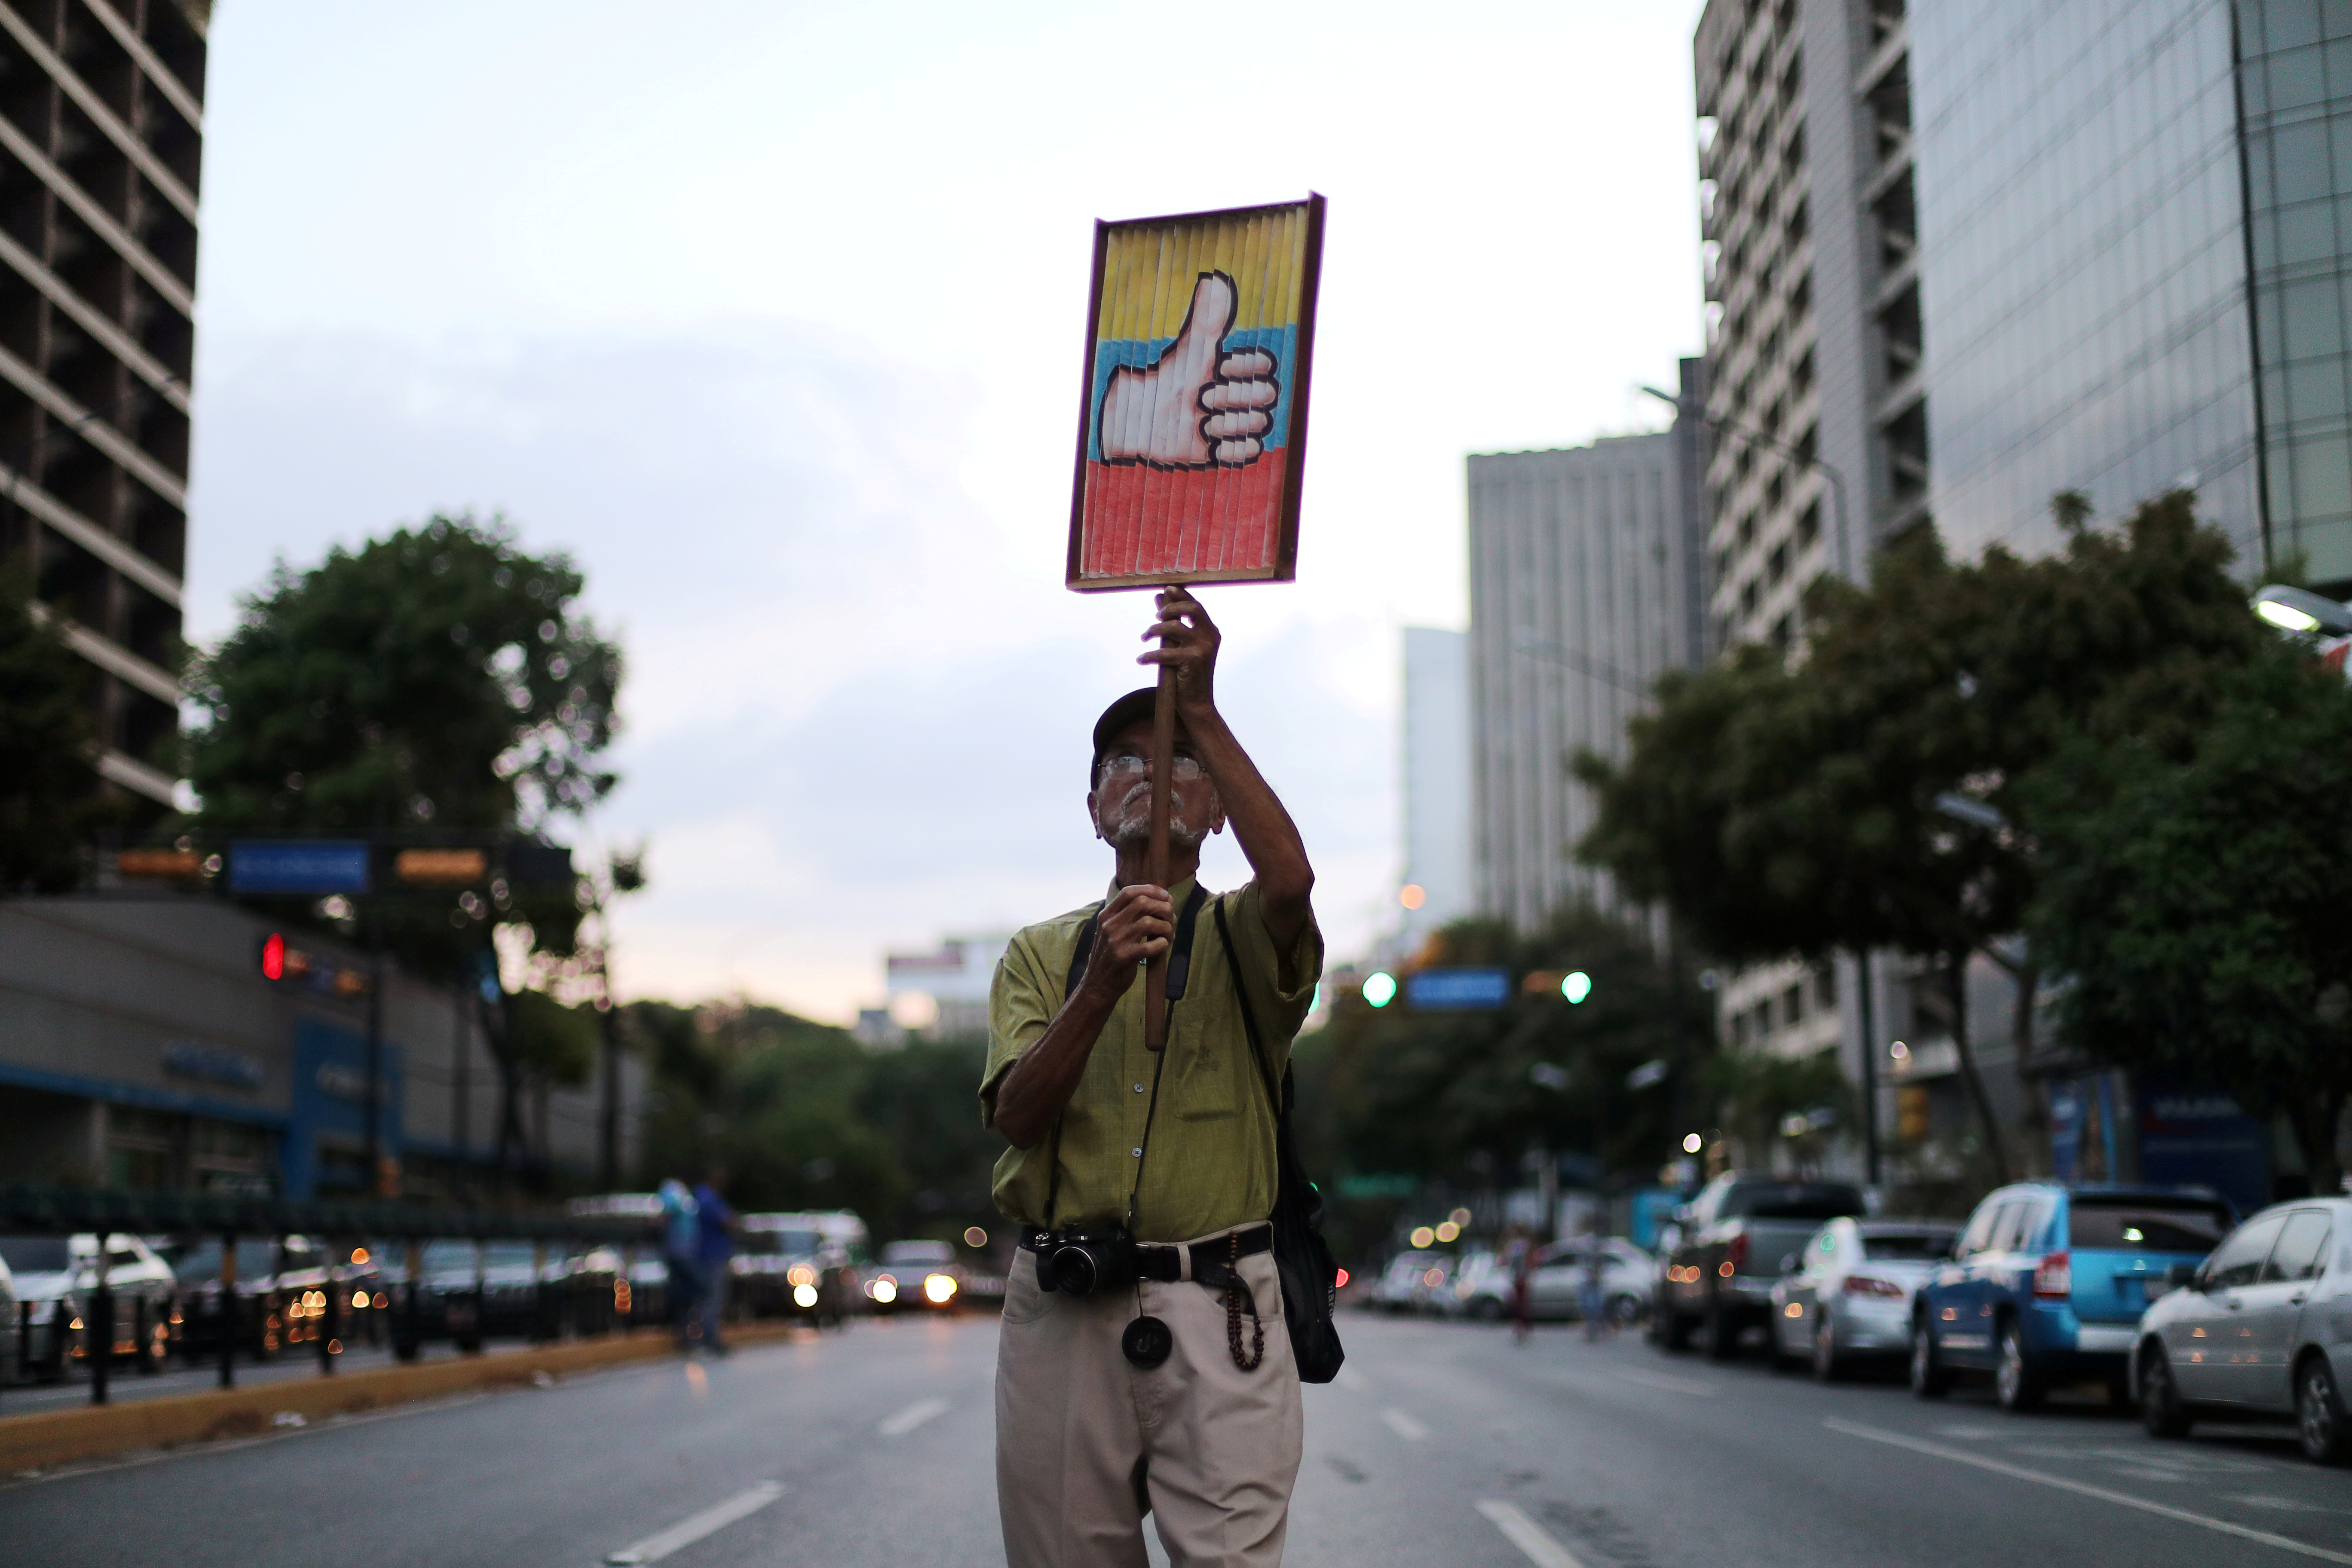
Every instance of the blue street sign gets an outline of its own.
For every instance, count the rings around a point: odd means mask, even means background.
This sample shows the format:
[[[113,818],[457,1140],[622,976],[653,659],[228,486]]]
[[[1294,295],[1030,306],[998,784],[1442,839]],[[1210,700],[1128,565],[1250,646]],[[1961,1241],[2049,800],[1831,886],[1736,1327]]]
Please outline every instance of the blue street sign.
[[[1500,1009],[1507,1005],[1511,993],[1510,972],[1500,968],[1435,968],[1415,972],[1406,976],[1406,1001],[1415,1010],[1454,1010]]]
[[[232,841],[229,847],[229,885],[232,892],[241,894],[304,894],[364,893],[370,890],[370,852],[366,841],[299,840],[296,841]]]

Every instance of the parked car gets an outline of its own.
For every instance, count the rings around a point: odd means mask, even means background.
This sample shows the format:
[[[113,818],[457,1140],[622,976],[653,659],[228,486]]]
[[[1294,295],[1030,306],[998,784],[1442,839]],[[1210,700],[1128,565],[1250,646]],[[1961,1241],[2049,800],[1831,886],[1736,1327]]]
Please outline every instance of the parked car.
[[[950,1310],[955,1307],[963,1286],[964,1271],[950,1242],[910,1238],[887,1244],[864,1293],[877,1310],[887,1314],[909,1310]]]
[[[2232,1226],[2237,1216],[2226,1200],[2202,1188],[2081,1186],[2032,1181],[2000,1188],[1984,1199],[1970,1216],[1954,1257],[1918,1289],[1910,1331],[1911,1384],[1921,1398],[1941,1396],[1957,1371],[1990,1372],[2005,1409],[2033,1409],[2054,1384],[2096,1378],[2105,1381],[2118,1404],[2130,1397],[2130,1357],[2152,1284],[2160,1295],[2174,1264],[2200,1262]]]
[[[87,1362],[95,1350],[91,1317],[97,1299],[100,1241],[93,1233],[68,1236],[15,1236],[0,1238],[0,1256],[5,1256],[17,1301],[32,1304],[33,1344],[27,1361],[47,1376],[61,1375],[66,1365]],[[115,1232],[104,1238],[106,1283],[112,1311],[110,1358],[131,1361],[142,1373],[160,1370],[170,1343],[175,1283],[172,1269],[141,1237]]]
[[[1539,1248],[1530,1271],[1530,1315],[1533,1319],[1581,1321],[1581,1292],[1592,1239],[1581,1237]],[[1658,1259],[1627,1239],[1613,1237],[1603,1239],[1602,1293],[1608,1321],[1629,1325],[1640,1321],[1654,1293],[1658,1274]],[[1499,1255],[1481,1250],[1465,1262],[1451,1293],[1451,1310],[1482,1321],[1497,1321],[1508,1315],[1514,1282],[1513,1264]]]
[[[2229,1235],[2201,1265],[2175,1264],[2168,1273],[2174,1287],[2161,1293],[2142,1316],[2132,1351],[2132,1380],[2148,1432],[2162,1438],[2185,1436],[2196,1418],[2293,1417],[2305,1456],[2320,1463],[2341,1463],[2352,1449],[2352,1420],[2347,1420],[2344,1390],[2352,1384],[2352,1199],[2297,1200],[2261,1211]]]
[[[486,1339],[496,1337],[539,1339],[562,1337],[577,1324],[574,1284],[585,1279],[582,1259],[565,1256],[563,1249],[524,1240],[499,1240],[479,1244],[467,1240],[435,1240],[425,1245],[418,1310],[428,1332],[437,1328],[465,1351],[478,1350]],[[604,1289],[613,1288],[609,1277],[600,1282]]]
[[[1913,1299],[1918,1288],[1950,1256],[1963,1227],[1957,1222],[1841,1218],[1831,1221],[1807,1241],[1794,1267],[1773,1283],[1771,1297],[1775,1360],[1784,1363],[1808,1360],[1817,1379],[1831,1382],[1859,1361],[1899,1357],[1907,1352]]]
[[[1862,1189],[1850,1183],[1784,1179],[1748,1173],[1727,1173],[1709,1183],[1676,1216],[1678,1237],[1666,1256],[1657,1285],[1651,1333],[1668,1351],[1686,1348],[1695,1329],[1706,1328],[1710,1357],[1727,1360],[1735,1353],[1744,1331],[1770,1322],[1773,1282],[1824,1221],[1864,1215],[1867,1207]]]
[[[1432,1250],[1412,1249],[1399,1253],[1391,1262],[1373,1289],[1373,1304],[1391,1312],[1416,1312],[1432,1300],[1431,1292],[1443,1289],[1450,1272],[1448,1255]]]

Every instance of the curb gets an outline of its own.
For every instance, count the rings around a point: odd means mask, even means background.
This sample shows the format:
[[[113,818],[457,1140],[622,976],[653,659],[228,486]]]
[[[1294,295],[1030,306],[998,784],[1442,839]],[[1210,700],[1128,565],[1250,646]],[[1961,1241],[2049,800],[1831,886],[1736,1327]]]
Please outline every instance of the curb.
[[[540,1378],[676,1357],[676,1343],[666,1329],[629,1334],[346,1373],[283,1381],[247,1388],[162,1396],[122,1404],[0,1416],[0,1477],[73,1461],[268,1433],[284,1413],[306,1422],[480,1390],[532,1386]],[[747,1346],[791,1339],[794,1324],[730,1324],[729,1342]]]

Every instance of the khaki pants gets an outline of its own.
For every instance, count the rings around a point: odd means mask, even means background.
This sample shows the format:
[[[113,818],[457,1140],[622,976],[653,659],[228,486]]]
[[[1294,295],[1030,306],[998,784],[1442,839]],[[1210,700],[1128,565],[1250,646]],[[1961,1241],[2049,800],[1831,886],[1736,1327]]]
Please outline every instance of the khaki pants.
[[[1191,1280],[1155,1282],[1082,1299],[1040,1290],[1034,1252],[1019,1250],[1008,1281],[995,1388],[1000,1510],[1009,1568],[1145,1568],[1142,1516],[1149,1510],[1172,1564],[1269,1568],[1279,1563],[1302,1444],[1301,1400],[1273,1258],[1264,1252],[1239,1261],[1265,1327],[1264,1362],[1252,1373],[1237,1369],[1229,1348],[1225,1296]],[[1161,1319],[1172,1331],[1173,1352],[1158,1369],[1137,1370],[1121,1354],[1120,1335],[1139,1311]],[[1253,1323],[1244,1310],[1243,1352],[1250,1349]]]

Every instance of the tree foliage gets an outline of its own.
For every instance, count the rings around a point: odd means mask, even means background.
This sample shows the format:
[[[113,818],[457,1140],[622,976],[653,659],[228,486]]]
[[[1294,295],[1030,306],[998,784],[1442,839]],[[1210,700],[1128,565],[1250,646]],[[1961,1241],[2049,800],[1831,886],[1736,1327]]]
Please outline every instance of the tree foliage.
[[[186,772],[202,802],[194,826],[206,835],[376,833],[465,843],[509,834],[532,834],[599,801],[616,782],[601,759],[615,731],[622,654],[575,605],[584,579],[562,553],[526,554],[509,523],[438,516],[299,573],[280,562],[264,590],[244,600],[236,629],[194,662],[187,688],[199,716],[186,740]],[[387,942],[413,968],[455,974],[480,952],[484,921],[526,921],[544,948],[566,949],[580,919],[573,889],[541,893],[508,888],[503,900],[386,904],[380,911]]]
[[[1952,563],[1928,529],[1893,542],[1876,556],[1867,589],[1824,577],[1807,588],[1801,661],[1751,647],[1716,666],[1661,680],[1656,711],[1633,722],[1623,764],[1584,754],[1575,768],[1598,795],[1599,817],[1580,853],[1612,870],[1635,897],[1662,899],[1701,944],[1728,961],[1891,947],[1937,962],[1955,1020],[1954,1037],[1999,1177],[2007,1175],[2000,1132],[1974,1065],[1965,1016],[1965,963],[1976,952],[2009,971],[2026,997],[2038,986],[2036,962],[2007,946],[2033,895],[2035,873],[2025,786],[2063,748],[2131,742],[2178,756],[2214,703],[2218,682],[2252,656],[2265,636],[2228,570],[2231,549],[2223,536],[2195,522],[2192,497],[2178,492],[2147,504],[2117,532],[2091,530],[2080,497],[2062,497],[2055,510],[2069,534],[2063,552],[2027,560],[1993,545],[1976,564]],[[2016,1026],[2023,1047],[2032,1010],[2021,1006]]]
[[[1591,910],[1574,910],[1537,939],[1520,939],[1500,921],[1464,921],[1442,929],[1423,958],[1431,964],[1505,967],[1516,987],[1509,1005],[1498,1011],[1414,1012],[1403,999],[1377,1011],[1352,992],[1334,997],[1329,1025],[1298,1042],[1299,1103],[1317,1173],[1412,1175],[1474,1186],[1512,1184],[1521,1156],[1535,1147],[1585,1156],[1596,1179],[1628,1170],[1648,1173],[1678,1131],[1675,1101],[1712,1045],[1706,1008],[1696,986],[1676,981],[1639,932]],[[1575,970],[1589,973],[1593,988],[1584,1003],[1570,1005],[1552,982],[1530,994],[1522,979]],[[1666,1084],[1629,1089],[1627,1073],[1654,1059],[1670,1064]]]
[[[1000,1228],[988,1194],[993,1164],[1004,1147],[1002,1138],[981,1126],[977,1094],[986,1047],[980,1040],[909,1041],[899,1047],[869,1050],[843,1031],[771,1007],[736,1004],[688,1008],[641,1002],[625,1009],[629,1033],[650,1056],[656,1100],[647,1121],[647,1179],[699,1174],[714,1163],[727,1167],[730,1200],[747,1211],[845,1207],[859,1213],[878,1240],[921,1235],[950,1239],[971,1225]]]
[[[94,731],[84,699],[85,671],[54,627],[37,613],[27,580],[18,572],[0,573],[0,891],[66,891],[81,878],[81,851],[104,813],[90,752]]]
[[[2219,702],[2185,755],[2156,743],[2073,746],[2026,791],[2038,842],[2039,890],[2026,927],[2033,947],[2068,977],[2060,1013],[2066,1036],[2098,1059],[2230,1092],[2249,1113],[2289,1120],[2317,1193],[2339,1188],[2336,1134],[2352,1082],[2352,690],[2293,645],[2272,645],[2221,683]]]

